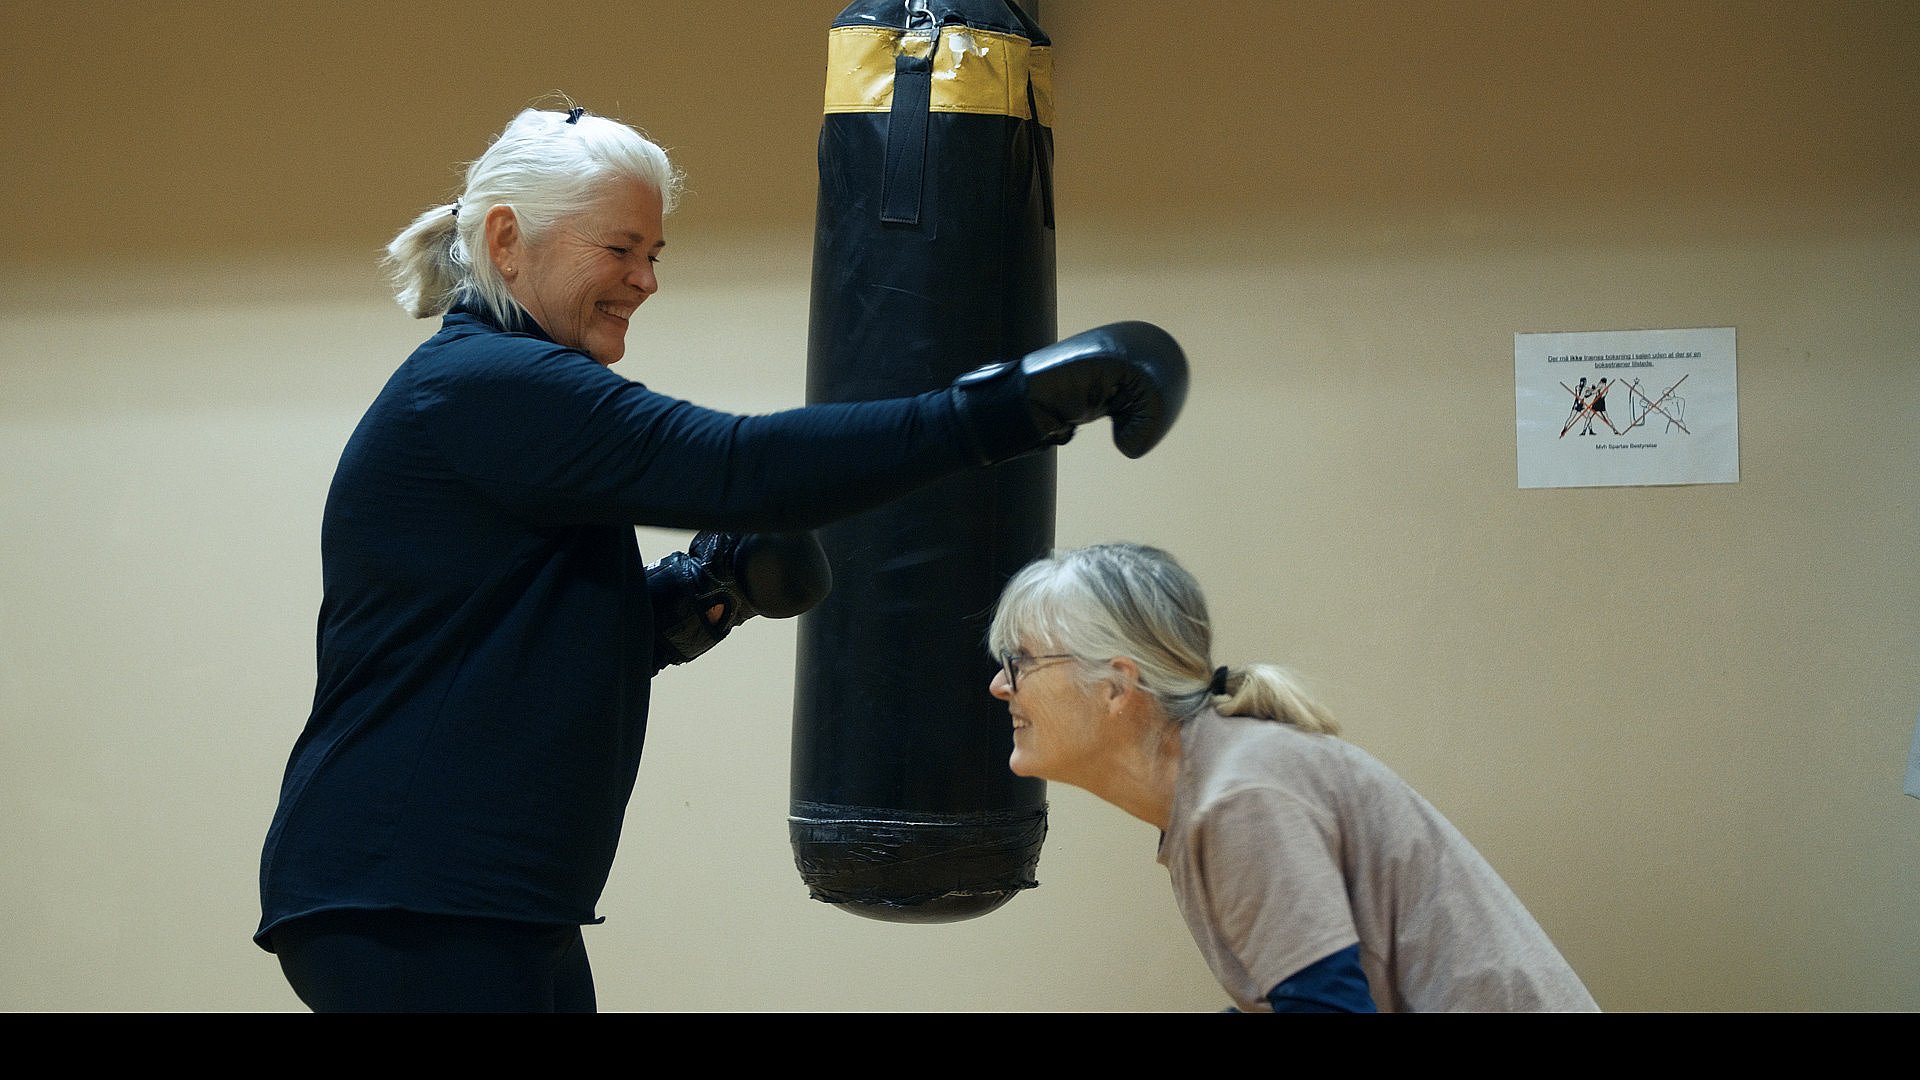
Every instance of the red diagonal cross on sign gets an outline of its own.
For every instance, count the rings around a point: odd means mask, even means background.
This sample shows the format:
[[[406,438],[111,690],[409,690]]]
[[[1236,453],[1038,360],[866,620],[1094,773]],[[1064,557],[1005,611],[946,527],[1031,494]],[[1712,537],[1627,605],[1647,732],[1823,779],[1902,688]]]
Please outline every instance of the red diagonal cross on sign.
[[[1605,414],[1596,410],[1613,384],[1605,386],[1596,385],[1584,398],[1579,391],[1560,383],[1574,399],[1576,412],[1568,419],[1560,434],[1561,438],[1577,423],[1584,418],[1597,418],[1618,436],[1622,433],[1615,428]]]
[[[1629,393],[1647,404],[1647,410],[1635,424],[1630,424],[1630,428],[1644,421],[1647,414],[1656,411],[1667,418],[1672,425],[1679,427],[1684,433],[1691,434],[1682,421],[1661,407],[1688,376],[1684,375],[1665,391],[1658,400],[1651,400],[1638,389],[1637,381],[1628,387]]]

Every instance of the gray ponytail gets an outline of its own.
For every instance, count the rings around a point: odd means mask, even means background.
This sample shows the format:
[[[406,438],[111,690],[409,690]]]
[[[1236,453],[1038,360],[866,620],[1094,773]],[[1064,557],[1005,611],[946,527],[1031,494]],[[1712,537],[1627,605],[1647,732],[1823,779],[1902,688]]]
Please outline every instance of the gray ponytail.
[[[1338,735],[1340,728],[1326,709],[1309,695],[1299,679],[1290,670],[1271,664],[1255,663],[1227,669],[1226,692],[1213,699],[1214,707],[1224,715],[1257,717],[1290,724],[1310,732]]]

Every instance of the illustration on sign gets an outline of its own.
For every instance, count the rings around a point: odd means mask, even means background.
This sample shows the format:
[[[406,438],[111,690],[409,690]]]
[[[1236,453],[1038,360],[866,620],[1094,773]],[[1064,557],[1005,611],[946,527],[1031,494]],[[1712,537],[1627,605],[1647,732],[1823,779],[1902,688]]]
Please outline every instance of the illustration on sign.
[[[1543,487],[1722,483],[1738,481],[1737,408],[1733,328],[1515,334],[1516,428],[1520,488]]]

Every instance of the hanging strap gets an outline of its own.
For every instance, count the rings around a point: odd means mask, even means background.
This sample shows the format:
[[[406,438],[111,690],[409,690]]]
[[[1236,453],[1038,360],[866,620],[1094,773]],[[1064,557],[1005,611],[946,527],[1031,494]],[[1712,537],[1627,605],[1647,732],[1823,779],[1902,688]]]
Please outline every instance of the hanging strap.
[[[924,51],[909,45],[906,38],[896,59],[881,194],[881,220],[886,223],[916,225],[920,222],[931,97],[933,56],[937,53],[938,30],[936,26]]]

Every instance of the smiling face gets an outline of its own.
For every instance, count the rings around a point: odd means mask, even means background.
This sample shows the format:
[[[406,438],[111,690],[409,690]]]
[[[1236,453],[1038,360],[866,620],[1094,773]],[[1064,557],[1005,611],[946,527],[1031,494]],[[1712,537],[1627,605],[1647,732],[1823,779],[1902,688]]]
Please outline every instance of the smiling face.
[[[1008,766],[1016,775],[1086,785],[1088,768],[1100,757],[1110,696],[1080,682],[1076,659],[1065,658],[1031,659],[1057,650],[1044,649],[1015,654],[1018,667],[1017,690],[1004,667],[994,677],[988,690],[1008,705],[1013,728],[1014,747]]]
[[[640,304],[659,288],[654,266],[663,244],[663,202],[659,192],[637,181],[624,179],[610,183],[595,202],[579,213],[561,219],[533,244],[509,221],[491,252],[516,300],[555,342],[582,351],[603,365],[612,365],[624,356],[629,319]]]

